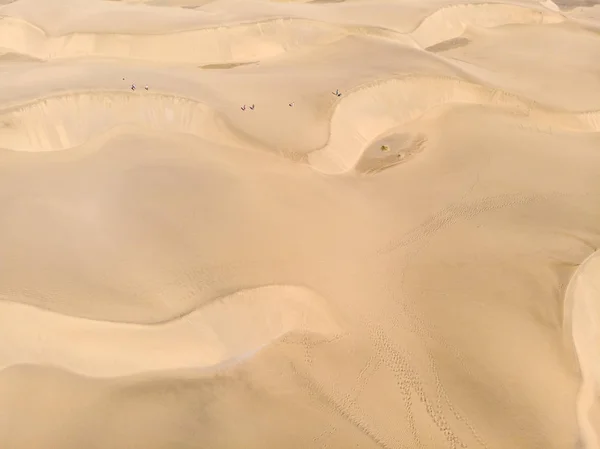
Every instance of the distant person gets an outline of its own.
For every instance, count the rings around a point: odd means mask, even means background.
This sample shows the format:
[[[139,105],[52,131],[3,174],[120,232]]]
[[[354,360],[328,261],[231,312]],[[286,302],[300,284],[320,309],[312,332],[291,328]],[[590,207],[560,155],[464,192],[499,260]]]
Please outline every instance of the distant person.
[[[246,109],[246,105],[243,105],[241,108],[242,111],[245,111]]]
[[[134,91],[136,90],[136,88],[135,84],[132,84],[131,86],[131,90]]]
[[[148,85],[145,85],[145,90],[148,91],[149,89]]]
[[[342,96],[341,95],[341,94],[337,88],[335,92],[336,93],[331,92],[338,97]]]
[[[254,110],[255,106],[253,103],[250,107],[251,110]]]

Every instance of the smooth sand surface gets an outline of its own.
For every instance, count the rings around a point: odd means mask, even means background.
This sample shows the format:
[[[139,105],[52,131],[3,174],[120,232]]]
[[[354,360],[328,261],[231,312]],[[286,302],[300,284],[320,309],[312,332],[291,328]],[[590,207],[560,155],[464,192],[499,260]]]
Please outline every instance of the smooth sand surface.
[[[600,423],[600,404],[598,400],[600,393],[600,366],[597,359],[600,348],[600,304],[598,300],[600,293],[600,259],[595,251],[579,268],[568,285],[566,301],[569,308],[566,315],[570,324],[569,328],[571,332],[582,373],[582,382],[579,392],[577,412],[583,447],[599,447]]]
[[[460,3],[443,0],[296,1],[262,0],[20,0],[0,2],[0,448],[17,449],[297,449],[460,449],[600,449],[600,194],[600,9],[590,1],[501,1]]]

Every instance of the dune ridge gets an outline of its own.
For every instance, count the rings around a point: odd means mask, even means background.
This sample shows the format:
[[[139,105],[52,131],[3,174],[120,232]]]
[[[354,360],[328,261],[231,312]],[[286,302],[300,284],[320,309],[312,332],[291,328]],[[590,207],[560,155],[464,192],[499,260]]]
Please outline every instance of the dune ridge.
[[[600,393],[600,366],[597,361],[600,350],[600,251],[595,251],[577,268],[570,281],[565,296],[565,318],[571,321],[566,323],[565,328],[570,330],[572,339],[579,363],[582,377],[577,403],[577,416],[580,428],[580,439],[583,445],[583,449],[598,449],[600,445],[600,423],[596,421],[600,411],[596,400]]]
[[[292,18],[265,19],[261,21],[181,31],[174,31],[167,34],[150,34],[76,33],[60,36],[51,36],[38,27],[21,19],[5,17],[0,21],[0,47],[42,60],[48,60],[60,58],[95,57],[130,59],[159,62],[163,64],[205,64],[250,62],[270,58],[292,50],[330,43],[340,39],[346,34],[342,28],[323,22]],[[202,41],[202,46],[189,46],[187,42]]]
[[[349,34],[367,34],[395,40],[400,44],[421,48],[426,48],[460,36],[469,26],[489,28],[510,24],[550,24],[563,22],[567,19],[562,15],[545,9],[536,9],[509,4],[484,3],[446,6],[425,17],[413,31],[407,32],[370,26],[356,26],[331,23],[310,18],[286,16],[197,28],[158,34],[84,33],[73,33],[56,36],[51,35],[38,26],[19,18],[5,16],[0,19],[0,47],[41,60],[87,56],[114,58],[126,58],[174,64],[211,64],[240,63],[271,58],[292,50],[330,44]],[[186,42],[202,40],[203,44],[200,48],[187,46]]]
[[[482,105],[506,109],[508,113],[521,115],[530,119],[531,123],[521,125],[546,132],[557,130],[568,132],[595,132],[600,130],[600,111],[560,111],[508,92],[456,78],[411,75],[405,77],[382,80],[358,86],[345,94],[335,105],[331,114],[329,138],[326,146],[308,153],[308,164],[319,172],[330,175],[347,173],[355,169],[365,151],[374,141],[397,128],[419,119],[429,112],[443,106],[466,104]],[[58,151],[77,147],[119,128],[130,129],[132,126],[175,133],[189,134],[217,144],[238,147],[247,146],[248,141],[243,139],[229,113],[219,111],[197,100],[162,92],[90,91],[84,92],[64,92],[28,103],[12,105],[0,112],[0,148],[19,151]]]
[[[21,105],[13,105],[0,112],[0,148],[22,151],[52,151],[63,150],[79,146],[118,127],[133,126],[176,133],[191,134],[211,142],[230,145],[242,145],[234,134],[229,132],[221,115],[215,109],[200,101],[155,91],[139,93],[124,90],[120,91],[64,92]]]
[[[340,324],[331,313],[325,300],[308,288],[289,285],[272,285],[240,291],[212,301],[175,319],[156,324],[140,324],[105,322],[66,316],[32,306],[9,301],[0,301],[0,319],[5,337],[0,347],[1,369],[20,364],[38,364],[58,366],[73,372],[91,377],[118,377],[147,372],[210,367],[225,363],[240,362],[289,333],[306,332],[332,338],[341,333]],[[25,328],[19,323],[30,323]]]
[[[491,28],[511,24],[551,24],[566,21],[565,17],[561,14],[542,9],[537,9],[516,5],[497,3],[485,3],[481,4],[470,4],[454,5],[443,7],[425,18],[414,31],[409,34],[423,49],[462,35],[469,26],[485,28]]]
[[[409,76],[403,78],[386,80],[360,86],[348,93],[337,103],[330,122],[330,137],[326,146],[309,154],[308,159],[311,166],[321,172],[328,174],[341,174],[351,171],[359,161],[365,148],[380,136],[420,117],[428,111],[443,105],[460,104],[476,104],[505,108],[511,113],[517,113],[531,119],[539,129],[556,129],[579,132],[594,132],[600,130],[600,111],[570,112],[553,110],[535,102],[507,92],[459,79],[421,76]]]
[[[0,426],[0,446],[12,449],[144,448],[285,449],[599,449],[600,256],[596,253],[574,269],[600,243],[600,52],[597,16],[591,8],[568,9],[568,1],[502,0],[347,0],[338,1],[190,0],[18,0],[0,8],[0,74],[5,81],[0,97]]]

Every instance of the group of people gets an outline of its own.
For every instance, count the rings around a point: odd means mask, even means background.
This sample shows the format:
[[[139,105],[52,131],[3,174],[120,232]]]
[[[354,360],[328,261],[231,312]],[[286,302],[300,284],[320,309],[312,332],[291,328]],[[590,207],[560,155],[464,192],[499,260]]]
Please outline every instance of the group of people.
[[[336,89],[336,91],[331,93],[339,98],[342,94],[339,91],[339,89]],[[136,86],[134,82],[131,85],[131,90],[134,91],[136,90]],[[252,105],[247,107],[251,110],[255,110],[255,106],[253,103]],[[245,104],[240,108],[243,112],[244,111],[246,110],[246,106]],[[143,88],[147,91],[149,90],[149,86],[146,84]],[[288,103],[289,107],[293,107],[294,106],[294,102],[290,102],[292,103]],[[125,80],[125,78],[122,79]]]
[[[338,97],[339,97],[342,95],[337,88],[335,92],[332,92],[332,94]],[[247,110],[246,109],[246,105],[244,104],[240,109],[243,111]],[[253,103],[249,108],[250,110],[254,110],[255,106]],[[292,102],[288,104],[290,108],[294,106],[294,102]],[[147,87],[146,85],[146,89],[147,91]]]
[[[135,83],[132,83],[131,86],[131,90],[134,91],[136,90],[136,86]],[[149,90],[149,86],[148,85],[144,85],[146,86],[144,87],[147,92]],[[122,79],[125,80],[125,78]]]

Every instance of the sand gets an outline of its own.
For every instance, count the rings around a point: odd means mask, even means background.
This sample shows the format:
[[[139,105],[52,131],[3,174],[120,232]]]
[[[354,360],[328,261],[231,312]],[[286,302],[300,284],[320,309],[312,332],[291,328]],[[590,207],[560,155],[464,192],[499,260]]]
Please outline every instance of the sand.
[[[600,265],[597,251],[595,252],[580,266],[569,284],[566,297],[567,311],[566,316],[569,320],[570,326],[566,327],[572,336],[581,369],[582,379],[577,402],[577,414],[581,433],[582,447],[598,447],[598,439],[600,427],[600,411],[598,399],[600,395],[600,371],[597,361],[597,354],[600,349],[600,309],[597,299],[600,294]]]
[[[0,0],[0,447],[14,449],[268,449],[370,449],[600,449],[600,109],[600,8],[591,1],[511,0],[463,3],[440,0],[298,1],[260,0]]]

